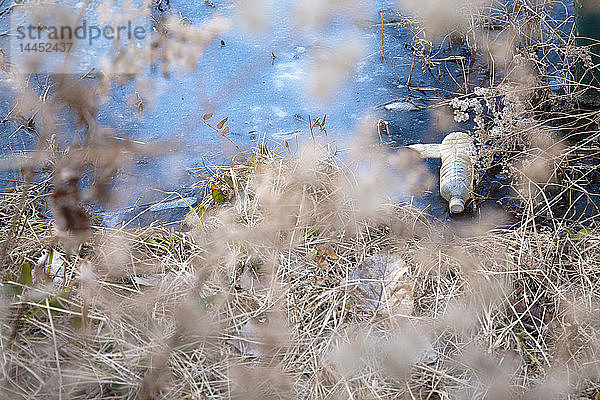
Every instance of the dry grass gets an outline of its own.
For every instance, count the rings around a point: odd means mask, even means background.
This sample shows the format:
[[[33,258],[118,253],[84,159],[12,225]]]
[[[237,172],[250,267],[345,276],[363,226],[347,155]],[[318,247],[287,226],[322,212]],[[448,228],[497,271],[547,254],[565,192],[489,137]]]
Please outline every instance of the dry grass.
[[[203,204],[189,214],[189,231],[178,232],[155,225],[133,233],[95,227],[92,237],[67,259],[62,283],[51,283],[37,263],[44,248],[64,252],[53,237],[52,222],[42,215],[44,186],[30,186],[7,259],[3,282],[2,367],[4,398],[385,398],[580,398],[600,391],[596,366],[599,236],[594,229],[571,234],[524,223],[512,229],[493,229],[495,220],[477,219],[465,223],[443,224],[408,205],[378,204],[378,214],[364,213],[351,193],[358,191],[356,176],[325,152],[320,159],[287,158],[261,147],[243,162],[214,174]],[[412,312],[398,315],[365,312],[347,279],[367,257],[383,250],[399,256],[406,263],[413,302]],[[2,236],[6,239],[19,198],[18,191],[2,197]],[[35,267],[32,282],[22,276],[24,262]]]

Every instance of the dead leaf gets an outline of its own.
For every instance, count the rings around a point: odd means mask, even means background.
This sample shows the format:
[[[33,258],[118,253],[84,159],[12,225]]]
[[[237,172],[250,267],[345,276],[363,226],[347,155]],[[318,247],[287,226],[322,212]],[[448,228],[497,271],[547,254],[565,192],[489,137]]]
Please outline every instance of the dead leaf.
[[[373,255],[365,260],[357,269],[353,271],[349,281],[359,311],[373,313],[387,316],[402,315],[410,315],[413,311],[413,298],[408,266],[398,255],[385,251]]]
[[[317,246],[317,250],[318,254],[319,255],[331,258],[331,259],[335,260],[339,259],[339,257],[335,252],[332,246],[328,244],[329,245],[321,245]]]
[[[339,258],[338,256],[335,252],[331,246],[329,246],[323,250],[323,254],[328,257],[334,260],[340,259]]]
[[[317,256],[315,259],[319,268],[323,269],[327,269],[329,265],[329,264],[326,257],[324,256]]]
[[[204,114],[202,118],[203,118],[204,121],[208,120],[213,117],[213,113],[208,113]]]
[[[220,130],[222,127],[223,129],[224,124],[227,122],[228,118],[229,117],[227,117],[223,118],[221,121],[220,120],[216,126],[216,128]]]

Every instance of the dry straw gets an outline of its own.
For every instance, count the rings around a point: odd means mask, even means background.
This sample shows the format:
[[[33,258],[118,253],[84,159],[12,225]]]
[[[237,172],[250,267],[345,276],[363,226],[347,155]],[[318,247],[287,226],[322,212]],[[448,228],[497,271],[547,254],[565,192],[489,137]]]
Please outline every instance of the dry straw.
[[[595,392],[596,317],[597,238],[593,231],[561,232],[526,223],[514,229],[493,229],[494,219],[466,225],[464,231],[444,225],[408,205],[393,205],[372,196],[381,215],[363,212],[356,197],[358,177],[323,151],[320,158],[287,158],[261,146],[243,162],[213,174],[203,203],[189,214],[187,232],[178,232],[155,225],[132,233],[95,227],[92,236],[73,254],[68,257],[54,239],[52,224],[41,215],[46,199],[43,185],[31,187],[17,223],[5,270],[2,349],[3,395],[7,398],[25,397],[104,398],[349,398],[392,398],[533,397]],[[404,278],[413,299],[412,307],[391,315],[364,306],[349,280],[362,262],[382,251],[392,254],[408,267]],[[51,284],[46,277],[49,261],[40,260],[44,248],[66,258],[60,281]],[[19,194],[4,195],[2,233],[8,238],[11,216],[18,207]]]

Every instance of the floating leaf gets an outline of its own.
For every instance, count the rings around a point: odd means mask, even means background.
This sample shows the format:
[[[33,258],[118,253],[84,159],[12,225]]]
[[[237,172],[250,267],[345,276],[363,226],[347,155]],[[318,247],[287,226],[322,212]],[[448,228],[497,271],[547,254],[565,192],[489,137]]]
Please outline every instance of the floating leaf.
[[[208,113],[204,114],[202,118],[203,118],[204,121],[211,119],[213,117],[213,113]]]
[[[215,186],[212,187],[212,191],[211,193],[214,201],[218,203],[222,203],[225,199],[225,197],[223,193],[220,188],[219,188]]]
[[[228,118],[229,117],[227,117],[223,118],[221,121],[220,120],[216,126],[217,129],[219,129],[223,128],[224,124],[227,122]]]
[[[221,132],[222,135],[227,135],[229,132],[229,126],[225,126]]]

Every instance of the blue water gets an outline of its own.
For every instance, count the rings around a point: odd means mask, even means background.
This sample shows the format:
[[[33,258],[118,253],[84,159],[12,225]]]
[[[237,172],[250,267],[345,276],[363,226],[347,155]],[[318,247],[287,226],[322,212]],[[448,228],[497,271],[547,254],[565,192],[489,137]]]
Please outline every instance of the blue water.
[[[190,199],[199,198],[199,193],[190,187],[200,178],[193,173],[206,165],[228,163],[239,150],[202,123],[202,114],[214,112],[214,122],[228,116],[229,136],[240,149],[247,149],[260,140],[279,142],[286,140],[293,146],[310,138],[307,119],[327,115],[325,124],[329,139],[343,149],[362,119],[368,115],[389,121],[392,134],[391,143],[397,146],[418,142],[438,142],[448,131],[439,122],[439,115],[423,106],[423,93],[405,86],[411,70],[412,52],[410,48],[412,33],[406,28],[398,28],[399,14],[386,1],[382,28],[379,1],[360,1],[360,13],[337,12],[321,29],[306,31],[295,26],[295,13],[290,1],[276,1],[268,27],[260,34],[251,33],[235,21],[232,29],[207,47],[196,69],[186,73],[174,73],[165,78],[159,71],[149,72],[146,77],[154,83],[146,92],[130,84],[114,88],[109,99],[100,109],[97,120],[101,125],[114,129],[115,136],[128,137],[146,143],[159,144],[171,141],[178,143],[178,150],[152,157],[141,157],[117,176],[115,187],[119,200],[109,208],[113,210],[109,223],[130,219],[142,210],[131,205],[152,203],[164,199],[167,192],[175,191]],[[357,43],[361,49],[356,68],[348,74],[345,84],[327,101],[320,101],[307,94],[312,57],[319,52],[333,52],[349,43]],[[199,25],[216,14],[233,17],[236,11],[235,6],[226,1],[171,0],[169,13],[187,18],[191,23]],[[412,87],[437,87],[442,95],[459,90],[460,77],[457,64],[447,63],[440,78],[417,63],[411,77]],[[15,151],[33,148],[36,139],[34,134],[18,127],[18,123],[11,121],[0,124],[0,144],[7,155],[9,146]],[[434,214],[444,213],[435,190],[417,202],[424,207],[429,205]],[[3,116],[11,109],[14,94],[6,84],[0,97],[0,112]],[[145,101],[144,111],[139,114],[129,99],[137,89]],[[2,172],[2,178],[22,179],[15,170]],[[396,109],[380,106],[398,100]],[[156,218],[149,210],[139,220]],[[437,161],[428,161],[430,168],[435,173]],[[0,186],[9,187],[12,182],[0,181]],[[458,50],[444,49],[451,56]]]

